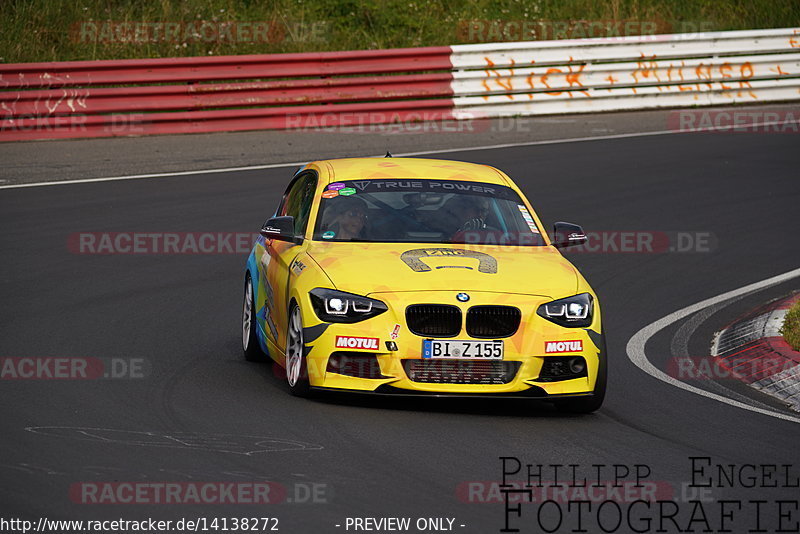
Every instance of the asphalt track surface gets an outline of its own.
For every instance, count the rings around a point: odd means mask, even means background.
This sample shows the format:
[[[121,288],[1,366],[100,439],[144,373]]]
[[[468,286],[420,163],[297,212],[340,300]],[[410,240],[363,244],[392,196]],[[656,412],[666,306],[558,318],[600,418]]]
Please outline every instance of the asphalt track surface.
[[[470,481],[500,481],[502,455],[533,464],[579,464],[578,474],[592,476],[594,464],[647,464],[652,473],[648,480],[666,484],[680,501],[681,485],[691,481],[689,457],[702,456],[721,464],[788,464],[795,479],[800,471],[800,424],[743,410],[669,386],[647,375],[627,360],[625,344],[642,327],[684,306],[799,267],[800,154],[797,135],[724,133],[659,136],[450,153],[438,157],[487,163],[505,170],[521,186],[548,226],[558,219],[580,223],[588,230],[711,232],[716,242],[712,252],[568,254],[600,295],[608,338],[610,379],[605,406],[593,416],[565,416],[538,402],[330,397],[310,401],[291,397],[270,364],[245,363],[240,348],[241,288],[245,255],[79,255],[67,250],[67,237],[76,232],[102,231],[177,232],[254,231],[274,209],[293,169],[278,169],[0,191],[1,249],[0,280],[0,354],[4,357],[54,357],[143,358],[147,368],[146,378],[121,380],[3,380],[0,384],[0,513],[4,518],[117,519],[270,516],[279,518],[280,532],[345,532],[346,517],[452,517],[455,532],[498,532],[504,525],[503,505],[471,502],[457,489]],[[264,505],[77,504],[70,499],[70,486],[91,481],[138,482],[259,481],[270,480],[288,489],[289,502]],[[648,358],[661,369],[680,351],[707,355],[712,332],[751,307],[797,288],[797,279],[719,307],[688,329],[683,321],[657,334],[647,345]],[[789,499],[790,529],[800,518],[797,487],[736,488],[712,488],[712,499],[765,500],[760,527],[771,532],[780,527],[776,501]],[[527,503],[512,524],[524,532],[542,532],[536,521],[537,505]],[[736,533],[754,528],[752,508],[746,502],[729,527]],[[729,394],[789,414],[769,399],[731,385]],[[306,502],[304,489],[316,484],[319,502]],[[577,528],[565,505],[562,532]],[[680,503],[684,526],[692,506]],[[726,385],[700,384],[724,391]],[[624,522],[616,531],[632,531]]]

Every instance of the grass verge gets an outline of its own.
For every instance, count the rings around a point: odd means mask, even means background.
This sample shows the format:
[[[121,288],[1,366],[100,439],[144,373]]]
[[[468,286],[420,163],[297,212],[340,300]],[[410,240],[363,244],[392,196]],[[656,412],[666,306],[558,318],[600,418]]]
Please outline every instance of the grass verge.
[[[796,351],[800,351],[800,300],[794,304],[785,317],[784,323],[780,331],[787,343]]]

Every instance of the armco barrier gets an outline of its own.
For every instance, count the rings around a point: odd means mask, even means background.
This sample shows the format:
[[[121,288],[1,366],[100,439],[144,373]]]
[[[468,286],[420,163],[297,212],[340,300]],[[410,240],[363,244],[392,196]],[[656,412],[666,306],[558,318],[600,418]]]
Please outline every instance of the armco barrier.
[[[676,107],[800,100],[800,28],[785,29],[468,45],[369,51],[51,63],[0,64],[0,141],[312,127],[329,127],[380,123]]]
[[[800,100],[800,28],[647,36],[606,39],[467,45],[453,47],[455,107],[462,111],[475,111],[488,116],[589,112],[790,100]]]

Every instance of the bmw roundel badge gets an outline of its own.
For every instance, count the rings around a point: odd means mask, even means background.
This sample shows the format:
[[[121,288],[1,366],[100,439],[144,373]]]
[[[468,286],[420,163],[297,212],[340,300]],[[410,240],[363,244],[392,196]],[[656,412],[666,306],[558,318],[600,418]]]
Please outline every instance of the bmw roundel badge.
[[[464,293],[458,293],[456,297],[458,301],[462,302],[466,302],[469,301],[470,298],[468,294]]]

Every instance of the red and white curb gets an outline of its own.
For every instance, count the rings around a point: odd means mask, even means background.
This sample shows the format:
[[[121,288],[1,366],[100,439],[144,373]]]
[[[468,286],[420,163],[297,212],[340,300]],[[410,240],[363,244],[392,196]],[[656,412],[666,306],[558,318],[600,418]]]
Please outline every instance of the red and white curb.
[[[730,371],[731,376],[766,394],[777,398],[786,403],[793,410],[800,411],[800,352],[795,351],[781,336],[780,329],[790,307],[800,299],[800,293],[775,301],[759,308],[738,319],[715,334],[711,349],[711,354],[720,366]]]

